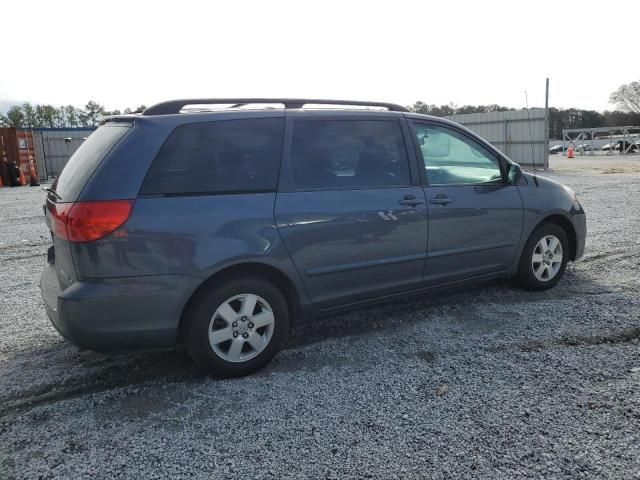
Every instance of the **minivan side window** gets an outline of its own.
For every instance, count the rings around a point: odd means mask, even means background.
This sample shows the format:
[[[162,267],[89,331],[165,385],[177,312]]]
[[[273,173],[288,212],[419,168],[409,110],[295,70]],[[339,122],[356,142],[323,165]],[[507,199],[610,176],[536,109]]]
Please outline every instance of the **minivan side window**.
[[[179,126],[169,135],[154,161],[141,188],[141,194],[202,194],[233,193],[275,191],[277,186],[284,131],[284,118],[263,118],[257,119],[229,120],[190,124]]]
[[[410,176],[406,151],[401,127],[398,121],[360,120],[304,120],[295,122],[293,133],[291,160],[296,190],[369,188],[410,185]]]
[[[503,183],[499,158],[484,147],[470,138],[452,129],[435,125],[425,124],[415,124],[416,138],[422,154],[429,184],[435,185]]]

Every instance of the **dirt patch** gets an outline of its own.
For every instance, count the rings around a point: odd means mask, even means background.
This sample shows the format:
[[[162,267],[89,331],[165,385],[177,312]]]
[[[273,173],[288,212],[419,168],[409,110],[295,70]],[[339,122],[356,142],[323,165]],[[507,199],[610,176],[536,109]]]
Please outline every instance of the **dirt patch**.
[[[7,399],[0,407],[0,420],[30,410],[37,406],[51,404],[63,400],[76,398],[90,394],[128,386],[133,386],[159,379],[176,382],[183,382],[205,377],[195,367],[181,348],[173,350],[164,350],[144,352],[126,357],[112,357],[110,363],[97,374],[90,374],[73,378],[54,387],[51,384],[25,391],[18,397]],[[89,352],[93,356],[97,355]]]
[[[626,343],[639,339],[640,339],[640,327],[635,327],[618,333],[614,333],[606,335],[566,337],[562,339],[562,344],[570,346],[595,345],[609,344]]]
[[[418,351],[416,355],[418,358],[428,363],[432,363],[435,359],[435,355],[432,352],[428,351]]]
[[[537,340],[532,340],[525,343],[520,346],[520,351],[527,352],[538,351],[547,348],[558,346],[588,346],[627,343],[640,340],[640,327],[635,327],[619,332],[605,335],[583,336],[566,336],[556,341],[548,342]]]

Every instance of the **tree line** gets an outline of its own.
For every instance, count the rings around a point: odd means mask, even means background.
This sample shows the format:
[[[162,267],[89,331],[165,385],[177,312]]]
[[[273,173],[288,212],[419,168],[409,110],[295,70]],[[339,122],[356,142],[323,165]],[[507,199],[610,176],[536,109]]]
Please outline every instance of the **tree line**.
[[[640,80],[622,85],[610,95],[610,103],[616,104],[619,109],[601,112],[574,108],[563,109],[549,108],[549,139],[562,139],[562,129],[596,128],[611,126],[640,126]],[[437,116],[447,116],[472,113],[484,113],[498,111],[512,111],[517,109],[494,104],[474,106],[470,105],[458,106],[452,103],[440,106],[419,101],[408,107],[413,112]]]
[[[0,113],[0,126],[14,127],[20,129],[43,128],[63,128],[96,127],[104,116],[133,113],[143,111],[147,106],[141,105],[134,109],[127,108],[122,111],[118,110],[107,111],[104,106],[93,100],[88,102],[82,109],[71,105],[57,107],[47,104],[43,105],[26,102],[20,105],[11,106],[4,114]]]
[[[593,128],[612,126],[640,126],[640,112],[618,110],[599,112],[593,110],[575,109],[577,108],[560,109],[551,107],[549,111],[549,139],[562,139],[562,129]],[[482,105],[474,106],[470,105],[458,106],[454,104],[442,105],[432,105],[419,101],[408,107],[411,111],[440,117],[460,114],[477,113],[484,113],[498,111],[513,111],[517,109],[498,105]]]
[[[549,139],[562,139],[562,129],[587,128],[594,128],[612,126],[640,126],[640,80],[621,86],[610,95],[610,102],[617,105],[617,110],[600,112],[573,108],[565,109],[549,108]],[[59,128],[96,127],[103,116],[142,112],[147,106],[141,105],[134,109],[130,109],[107,111],[104,106],[94,101],[89,101],[82,109],[71,105],[56,107],[49,105],[33,105],[27,102],[10,107],[6,114],[0,114],[0,126],[12,126],[18,128]],[[459,114],[492,112],[497,111],[512,111],[517,109],[494,104],[474,106],[470,105],[458,106],[452,103],[440,106],[418,101],[408,107],[413,112],[437,116],[449,116]]]

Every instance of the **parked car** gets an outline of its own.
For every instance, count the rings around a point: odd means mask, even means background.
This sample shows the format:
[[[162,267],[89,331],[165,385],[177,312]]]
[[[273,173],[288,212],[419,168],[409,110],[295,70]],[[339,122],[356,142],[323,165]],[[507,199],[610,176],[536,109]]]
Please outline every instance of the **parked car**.
[[[628,153],[633,153],[637,151],[639,149],[638,142],[636,142],[632,143],[625,140],[619,140],[617,143],[616,150],[621,151]]]
[[[586,215],[571,188],[527,172],[473,132],[448,120],[412,113],[394,104],[287,99],[202,99],[164,102],[137,114],[108,117],[75,153],[48,192],[44,214],[53,238],[41,284],[47,312],[58,331],[76,345],[95,350],[169,346],[183,342],[192,359],[205,371],[230,376],[252,373],[273,359],[294,322],[309,321],[346,309],[444,287],[457,287],[480,280],[515,277],[528,290],[550,289],[561,279],[568,261],[582,257],[586,232]],[[282,103],[286,108],[183,112],[184,106],[222,103],[234,105]],[[308,103],[332,104],[334,109],[302,109]],[[350,110],[349,105],[376,107]]]
[[[577,146],[577,150],[580,151],[590,151],[592,150],[592,146],[589,144],[581,144]]]
[[[562,153],[564,152],[564,148],[563,145],[559,144],[561,145],[556,145],[550,148],[549,150],[549,154],[555,154]]]
[[[609,151],[612,149],[620,152],[624,146],[624,151],[628,153],[632,153],[636,151],[640,150],[640,142],[637,141],[632,143],[625,140],[618,140],[618,141],[607,144],[602,147],[602,151]]]

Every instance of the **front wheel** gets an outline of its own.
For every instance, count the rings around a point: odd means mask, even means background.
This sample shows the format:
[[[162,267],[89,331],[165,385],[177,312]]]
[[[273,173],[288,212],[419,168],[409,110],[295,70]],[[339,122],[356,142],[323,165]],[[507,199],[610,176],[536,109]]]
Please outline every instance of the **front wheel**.
[[[535,229],[524,247],[518,271],[518,281],[526,290],[544,290],[554,287],[558,282],[564,273],[569,255],[569,247],[566,233],[561,227],[553,223],[544,223]]]
[[[286,302],[280,290],[260,277],[242,277],[230,280],[206,293],[198,300],[185,319],[185,346],[190,356],[203,371],[222,376],[241,376],[255,372],[271,361],[278,351],[289,330],[289,314]]]

